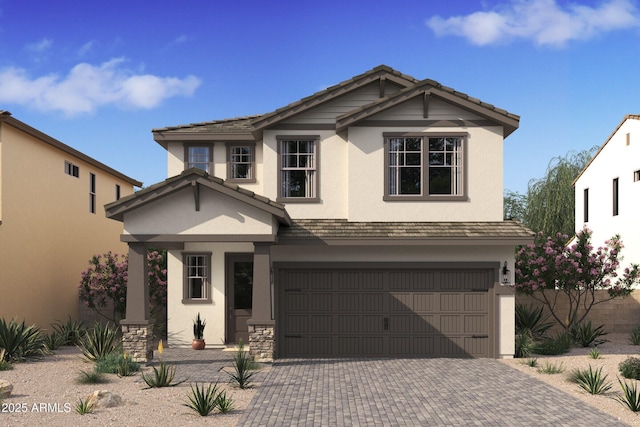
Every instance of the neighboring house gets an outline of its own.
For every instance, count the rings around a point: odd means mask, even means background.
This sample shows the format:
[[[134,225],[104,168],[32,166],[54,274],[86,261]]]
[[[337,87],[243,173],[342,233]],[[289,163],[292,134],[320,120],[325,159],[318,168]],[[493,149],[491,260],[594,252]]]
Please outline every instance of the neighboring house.
[[[592,230],[592,243],[594,247],[603,246],[605,241],[618,233],[621,237],[624,247],[622,251],[623,259],[621,269],[632,263],[640,264],[640,238],[637,213],[640,199],[640,115],[627,115],[600,148],[574,181],[575,195],[575,226],[577,232],[585,226]]]
[[[170,345],[188,345],[191,341],[192,320],[198,313],[206,319],[205,339],[208,346],[222,346],[245,340],[259,361],[280,357],[354,356],[511,357],[514,351],[514,295],[512,287],[502,285],[502,268],[513,270],[515,245],[532,243],[533,233],[515,221],[503,221],[503,139],[517,129],[520,117],[429,80],[417,80],[383,65],[268,114],[156,129],[153,138],[168,151],[168,179],[107,206],[107,216],[124,222],[124,239],[130,246],[128,310],[123,323],[125,346],[140,360],[152,358],[152,325],[146,304],[144,254],[145,246],[168,248],[168,333]]]
[[[45,329],[57,320],[65,322],[69,316],[77,321],[79,313],[78,289],[82,271],[88,267],[88,262],[94,254],[110,251],[125,253],[128,247],[119,240],[123,225],[105,218],[103,208],[105,204],[133,193],[134,186],[141,186],[141,183],[124,175],[18,120],[6,111],[0,111],[0,317],[8,321],[13,318]]]

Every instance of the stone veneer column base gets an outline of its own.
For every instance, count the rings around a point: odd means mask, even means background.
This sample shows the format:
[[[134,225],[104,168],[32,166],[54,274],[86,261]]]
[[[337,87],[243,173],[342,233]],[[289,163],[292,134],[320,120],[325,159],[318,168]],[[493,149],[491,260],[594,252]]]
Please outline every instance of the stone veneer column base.
[[[153,348],[154,344],[153,327],[153,323],[143,324],[129,324],[121,323],[123,338],[123,351],[129,355],[135,362],[150,362],[153,358]]]
[[[255,361],[260,362],[272,362],[275,355],[275,325],[248,324],[250,356],[253,356]]]

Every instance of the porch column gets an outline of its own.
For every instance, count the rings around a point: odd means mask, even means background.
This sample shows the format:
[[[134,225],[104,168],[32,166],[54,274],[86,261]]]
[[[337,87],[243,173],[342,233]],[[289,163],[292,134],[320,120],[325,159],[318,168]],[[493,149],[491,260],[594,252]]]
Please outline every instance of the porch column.
[[[123,346],[123,350],[131,356],[133,360],[140,362],[149,362],[153,357],[153,326],[154,320],[149,318],[149,300],[148,267],[146,255],[147,249],[144,244],[136,243],[129,243],[127,292],[126,299],[126,317],[121,321]]]
[[[254,243],[253,282],[252,309],[252,318],[248,320],[249,342],[250,354],[254,357],[256,361],[267,362],[273,361],[275,349],[275,322],[272,316],[272,303],[271,262],[270,255],[271,243]]]

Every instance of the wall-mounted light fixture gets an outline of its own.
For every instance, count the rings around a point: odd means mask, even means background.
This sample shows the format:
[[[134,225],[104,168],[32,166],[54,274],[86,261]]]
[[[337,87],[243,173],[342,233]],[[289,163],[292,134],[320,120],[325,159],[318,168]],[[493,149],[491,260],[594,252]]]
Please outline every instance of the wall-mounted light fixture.
[[[502,282],[505,286],[506,285],[510,284],[510,275],[511,271],[508,269],[507,265],[507,261],[505,261],[503,266],[502,269]]]

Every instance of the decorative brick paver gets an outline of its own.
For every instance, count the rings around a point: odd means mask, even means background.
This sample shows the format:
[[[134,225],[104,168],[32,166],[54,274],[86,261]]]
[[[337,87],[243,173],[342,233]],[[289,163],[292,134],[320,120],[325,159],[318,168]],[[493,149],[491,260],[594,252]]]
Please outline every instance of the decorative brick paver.
[[[498,361],[489,359],[280,359],[264,377],[250,406],[240,421],[239,426],[515,426],[624,426],[618,420],[589,406],[575,398]]]

